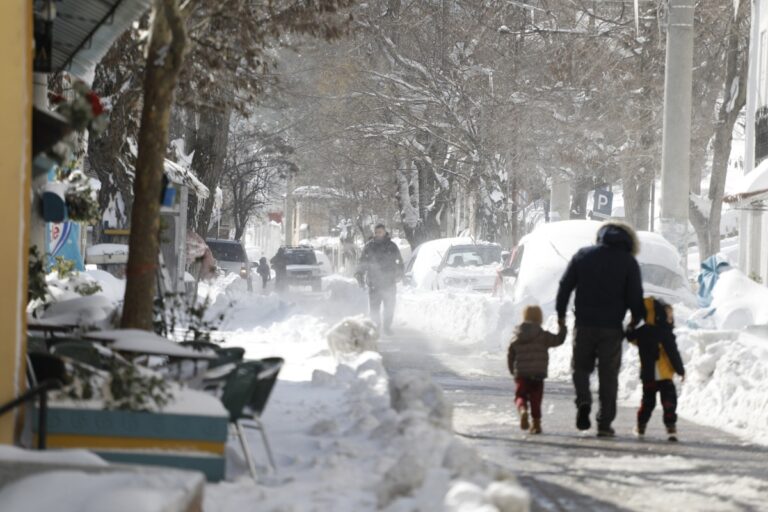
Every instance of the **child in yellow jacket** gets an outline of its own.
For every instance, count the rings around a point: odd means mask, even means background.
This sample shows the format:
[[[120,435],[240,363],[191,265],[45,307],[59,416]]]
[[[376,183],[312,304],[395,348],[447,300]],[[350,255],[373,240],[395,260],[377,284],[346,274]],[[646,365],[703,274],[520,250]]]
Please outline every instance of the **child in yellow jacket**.
[[[643,385],[643,395],[641,405],[638,411],[635,433],[640,437],[644,436],[647,424],[656,405],[656,393],[660,395],[663,411],[663,419],[670,441],[677,441],[676,420],[677,394],[673,378],[676,373],[685,378],[685,369],[676,342],[672,307],[657,299],[650,297],[645,299],[646,316],[644,325],[628,334],[628,340],[638,346],[641,366],[641,378]]]

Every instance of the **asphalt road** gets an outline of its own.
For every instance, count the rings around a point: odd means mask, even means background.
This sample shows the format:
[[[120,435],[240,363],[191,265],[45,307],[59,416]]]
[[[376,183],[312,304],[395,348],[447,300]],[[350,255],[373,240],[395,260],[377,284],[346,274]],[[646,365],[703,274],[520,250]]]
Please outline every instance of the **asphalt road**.
[[[742,441],[719,430],[701,426],[681,419],[678,426],[681,443],[668,443],[657,409],[650,423],[647,438],[641,441],[632,436],[636,409],[622,406],[614,423],[618,436],[609,440],[595,438],[594,430],[582,435],[576,431],[572,385],[568,382],[548,380],[545,387],[543,435],[532,436],[519,430],[513,404],[513,384],[506,371],[503,356],[477,355],[467,349],[459,349],[439,340],[429,340],[421,333],[400,329],[380,343],[386,366],[393,373],[409,369],[427,371],[443,388],[454,409],[455,433],[472,446],[486,459],[513,471],[531,494],[533,511],[755,511],[768,510],[768,450]]]

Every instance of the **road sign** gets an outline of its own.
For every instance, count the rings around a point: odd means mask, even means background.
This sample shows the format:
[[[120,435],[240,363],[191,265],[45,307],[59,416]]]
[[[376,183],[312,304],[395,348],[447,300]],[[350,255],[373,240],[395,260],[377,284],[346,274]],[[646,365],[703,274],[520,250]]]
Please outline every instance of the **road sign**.
[[[594,191],[593,218],[605,219],[610,218],[612,214],[613,193],[608,189],[597,189]]]

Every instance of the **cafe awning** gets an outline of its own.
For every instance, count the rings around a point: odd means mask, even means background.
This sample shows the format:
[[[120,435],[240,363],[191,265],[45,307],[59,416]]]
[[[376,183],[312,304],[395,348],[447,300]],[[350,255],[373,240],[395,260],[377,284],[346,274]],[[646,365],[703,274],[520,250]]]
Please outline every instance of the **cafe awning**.
[[[52,25],[51,73],[66,71],[88,82],[92,80],[92,74],[95,67],[117,38],[149,9],[152,0],[57,0],[55,4],[56,8],[56,15]],[[48,0],[34,0],[35,11],[40,13]]]

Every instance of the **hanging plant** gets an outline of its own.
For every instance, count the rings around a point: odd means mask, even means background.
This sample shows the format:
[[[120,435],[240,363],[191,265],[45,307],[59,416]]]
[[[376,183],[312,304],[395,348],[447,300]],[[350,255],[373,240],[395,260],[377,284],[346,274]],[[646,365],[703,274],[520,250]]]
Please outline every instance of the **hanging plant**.
[[[77,149],[78,136],[87,130],[92,136],[97,136],[104,132],[108,123],[108,113],[98,96],[83,82],[78,80],[72,84],[70,99],[61,94],[50,94],[50,101],[55,107],[55,111],[63,116],[68,122],[74,131],[53,147],[50,152],[50,156],[60,163],[71,160]]]

